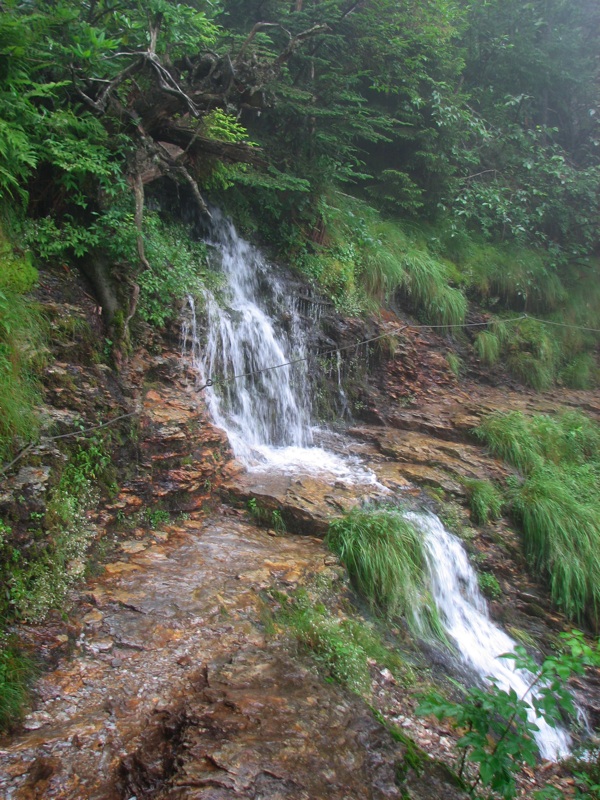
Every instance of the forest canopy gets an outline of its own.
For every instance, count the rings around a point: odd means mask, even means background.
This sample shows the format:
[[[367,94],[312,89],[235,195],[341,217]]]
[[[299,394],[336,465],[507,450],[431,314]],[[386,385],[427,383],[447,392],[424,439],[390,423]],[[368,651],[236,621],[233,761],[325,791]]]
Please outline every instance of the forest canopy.
[[[220,3],[117,0],[28,0],[4,0],[0,17],[0,191],[3,204],[26,223],[24,236],[39,259],[78,259],[94,284],[110,322],[121,307],[121,329],[136,312],[139,275],[150,266],[145,253],[144,209],[147,190],[159,178],[184,186],[201,213],[207,213],[207,198],[217,201],[312,275],[324,273],[311,257],[335,257],[341,240],[362,252],[352,265],[358,281],[374,231],[365,220],[369,214],[421,228],[429,249],[463,269],[459,278],[444,267],[438,279],[509,307],[509,297],[532,309],[541,283],[554,287],[536,310],[553,311],[562,293],[597,276],[600,158],[599,57],[600,7],[592,0],[474,0],[342,0],[279,2],[268,0],[224,0]],[[116,296],[105,273],[113,271],[129,288],[127,298]],[[115,236],[124,252],[98,255]],[[485,251],[486,243],[500,247],[500,255]],[[503,273],[512,287],[502,289]]]

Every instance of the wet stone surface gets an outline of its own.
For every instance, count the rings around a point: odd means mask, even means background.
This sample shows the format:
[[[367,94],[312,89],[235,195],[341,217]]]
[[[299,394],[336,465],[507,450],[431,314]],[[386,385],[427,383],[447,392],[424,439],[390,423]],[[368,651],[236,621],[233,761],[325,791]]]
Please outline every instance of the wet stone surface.
[[[394,782],[394,763],[401,753],[362,702],[323,682],[315,673],[293,661],[277,641],[266,642],[260,623],[259,589],[278,584],[289,588],[309,574],[332,571],[322,542],[305,536],[277,538],[277,560],[273,556],[273,536],[223,512],[208,521],[189,520],[170,530],[169,542],[126,555],[89,588],[95,605],[81,608],[81,630],[75,654],[42,677],[37,686],[35,708],[25,720],[25,733],[0,745],[0,795],[7,800],[155,797],[192,798],[258,797],[269,798],[379,798],[400,796]]]

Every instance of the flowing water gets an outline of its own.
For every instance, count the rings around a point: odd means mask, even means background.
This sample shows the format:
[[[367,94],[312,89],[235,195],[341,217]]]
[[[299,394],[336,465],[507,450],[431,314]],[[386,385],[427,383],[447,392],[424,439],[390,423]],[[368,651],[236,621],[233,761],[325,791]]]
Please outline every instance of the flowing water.
[[[212,292],[205,295],[207,327],[203,338],[199,333],[192,299],[190,318],[184,331],[184,341],[191,342],[192,357],[203,385],[213,379],[216,384],[205,389],[206,400],[216,424],[227,432],[235,454],[250,470],[273,470],[328,474],[349,484],[366,483],[387,492],[374,475],[355,458],[342,458],[313,444],[314,430],[311,425],[310,384],[307,368],[305,339],[296,305],[258,250],[240,238],[230,222],[215,212],[210,240],[227,280],[227,288],[219,299]],[[520,697],[525,695],[534,676],[514,669],[511,661],[497,657],[514,649],[516,643],[491,621],[474,572],[459,540],[446,531],[438,518],[428,513],[408,513],[408,517],[423,531],[431,576],[432,592],[448,637],[454,642],[461,659],[486,681],[491,675],[501,689],[513,688]],[[552,728],[531,709],[530,718],[540,727],[536,739],[543,757],[553,761],[569,753],[570,738],[564,730]],[[341,390],[340,358],[336,362]]]
[[[514,650],[515,642],[490,619],[486,602],[478,588],[477,576],[459,539],[447,531],[437,516],[430,513],[411,513],[405,514],[424,534],[428,562],[431,578],[431,590],[446,633],[456,645],[463,661],[476,671],[483,678],[493,677],[498,687],[506,691],[512,687],[520,698],[528,694],[528,689],[534,678],[530,672],[515,669],[513,660],[498,657]],[[568,755],[570,746],[570,737],[563,729],[550,727],[543,718],[537,717],[531,706],[528,714],[530,721],[535,723],[539,729],[536,739],[541,755],[549,761]]]

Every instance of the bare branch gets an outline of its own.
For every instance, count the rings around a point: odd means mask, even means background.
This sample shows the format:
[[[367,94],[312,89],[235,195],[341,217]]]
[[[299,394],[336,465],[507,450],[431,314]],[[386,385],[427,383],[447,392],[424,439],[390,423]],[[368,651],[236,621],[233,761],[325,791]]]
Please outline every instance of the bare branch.
[[[235,59],[234,64],[238,64],[242,58],[247,48],[260,30],[267,28],[278,28],[286,33],[289,39],[293,39],[291,33],[284,28],[281,24],[277,23],[261,22],[257,22],[253,27],[243,44],[238,54]]]
[[[294,51],[302,42],[311,37],[331,29],[327,24],[318,24],[298,34],[292,38],[287,46],[275,60],[274,65],[278,66],[285,62],[292,55]]]
[[[105,113],[113,91],[129,77],[139,71],[143,65],[143,59],[139,58],[124,69],[113,79],[106,84],[95,101],[84,93],[80,88],[76,86],[77,91],[84,101],[100,114]],[[75,81],[75,72],[73,67],[71,67],[74,83]]]

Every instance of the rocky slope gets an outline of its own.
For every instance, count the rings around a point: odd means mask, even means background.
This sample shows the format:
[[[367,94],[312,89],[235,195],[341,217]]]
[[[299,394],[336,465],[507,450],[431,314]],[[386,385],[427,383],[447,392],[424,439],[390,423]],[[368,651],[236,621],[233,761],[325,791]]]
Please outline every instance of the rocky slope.
[[[233,460],[224,434],[210,424],[195,380],[178,351],[176,338],[149,341],[118,375],[95,357],[103,331],[93,303],[73,275],[46,275],[42,295],[56,333],[46,379],[47,417],[66,434],[76,422],[88,427],[125,414],[133,415],[115,424],[114,457],[120,490],[87,515],[103,552],[97,575],[73,592],[64,615],[52,615],[44,624],[19,627],[23,643],[41,655],[46,665],[34,691],[33,705],[20,730],[0,742],[0,790],[7,800],[33,798],[308,798],[461,797],[442,764],[452,763],[454,731],[414,717],[416,691],[430,680],[424,657],[401,629],[390,634],[411,664],[412,680],[401,681],[373,659],[369,702],[418,744],[394,741],[363,699],[324,681],[311,659],[267,619],[276,594],[292,596],[298,587],[327,583],[331,613],[360,616],[340,568],[321,542],[328,520],[369,497],[381,496],[382,486],[441,510],[441,500],[454,502],[453,523],[475,558],[498,577],[504,597],[491,611],[504,624],[546,646],[566,624],[549,606],[545,590],[525,575],[518,539],[505,520],[481,530],[473,530],[463,509],[463,478],[504,476],[505,468],[476,445],[470,432],[480,415],[497,408],[551,411],[569,403],[600,417],[599,399],[587,393],[553,393],[543,396],[456,382],[444,357],[448,342],[421,330],[404,330],[393,355],[358,354],[347,362],[347,382],[354,412],[363,417],[346,428],[354,448],[382,485],[358,490],[305,476],[267,476],[244,472]],[[2,492],[2,511],[26,520],[32,508],[43,508],[54,464],[64,456],[53,441],[45,439],[11,470]],[[324,340],[345,346],[363,335],[363,325],[332,320],[322,327]],[[257,525],[245,509],[250,498],[268,514],[278,511],[288,531],[283,535]],[[440,681],[450,667],[440,654],[429,653]],[[597,691],[592,680],[585,690],[587,705],[595,712]],[[541,778],[533,772],[521,782],[526,797]]]

